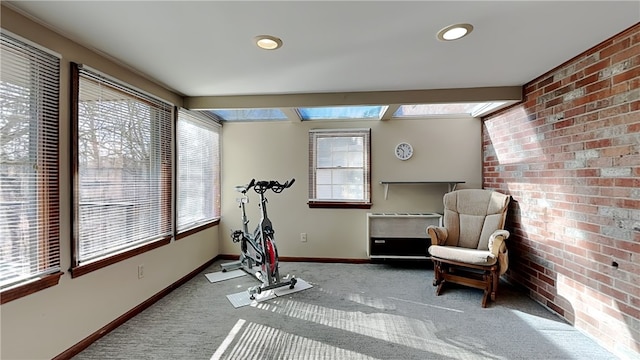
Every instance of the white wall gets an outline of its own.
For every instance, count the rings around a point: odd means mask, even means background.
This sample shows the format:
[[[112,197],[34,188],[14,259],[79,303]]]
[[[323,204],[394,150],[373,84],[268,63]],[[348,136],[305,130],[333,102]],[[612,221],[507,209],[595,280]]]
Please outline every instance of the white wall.
[[[230,240],[230,231],[241,227],[240,212],[236,202],[239,193],[235,192],[234,186],[248,183],[251,179],[284,181],[295,177],[296,184],[279,194],[268,193],[269,216],[274,224],[279,255],[284,257],[359,259],[367,258],[366,237],[366,212],[442,212],[442,197],[448,185],[390,185],[387,199],[384,198],[384,188],[379,181],[466,181],[465,187],[481,187],[481,124],[479,119],[429,119],[374,121],[337,121],[224,123],[222,132],[222,209],[220,254],[237,254],[240,248]],[[372,197],[373,205],[371,209],[310,209],[307,204],[308,196],[308,131],[313,128],[348,128],[372,128]],[[410,142],[414,148],[414,156],[406,161],[397,160],[393,152],[395,145],[402,141]],[[248,207],[251,230],[259,219],[257,194],[252,191]],[[308,234],[308,242],[301,242],[299,235],[304,232]]]
[[[2,27],[13,33],[54,51],[61,55],[60,141],[60,162],[61,268],[65,273],[57,285],[0,306],[0,359],[50,359],[58,355],[207,262],[218,254],[218,230],[217,226],[121,262],[73,279],[67,270],[71,265],[71,223],[70,212],[71,196],[69,152],[70,137],[69,118],[69,61],[83,63],[109,74],[177,105],[181,105],[181,97],[120,66],[24,18],[2,5],[1,14]],[[144,279],[137,279],[137,266],[144,264]]]
[[[73,279],[66,272],[58,285],[1,305],[1,348],[0,359],[49,359],[61,353],[178,280],[215,256],[217,244],[217,227],[211,229],[110,266]],[[137,279],[137,267],[140,263],[144,265],[144,278]],[[66,243],[62,248],[63,254],[69,252]]]

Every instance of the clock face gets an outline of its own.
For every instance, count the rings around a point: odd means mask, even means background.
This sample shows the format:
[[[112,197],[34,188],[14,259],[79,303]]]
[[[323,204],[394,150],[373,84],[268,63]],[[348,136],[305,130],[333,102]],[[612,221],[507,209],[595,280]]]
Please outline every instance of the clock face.
[[[404,142],[399,144],[398,144],[395,149],[395,154],[398,159],[403,160],[408,160],[413,154],[413,149],[411,145],[408,143]]]

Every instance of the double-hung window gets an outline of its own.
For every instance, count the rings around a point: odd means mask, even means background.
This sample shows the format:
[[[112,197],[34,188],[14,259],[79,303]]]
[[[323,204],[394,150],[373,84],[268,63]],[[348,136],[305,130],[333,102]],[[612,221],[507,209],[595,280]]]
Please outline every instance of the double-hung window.
[[[57,284],[60,276],[59,227],[59,195],[58,142],[60,65],[59,57],[42,50],[2,31],[0,35],[0,231],[0,300],[4,303]]]
[[[221,126],[217,121],[201,113],[180,109],[178,115],[176,136],[177,144],[177,230],[179,238],[207,226],[212,226],[220,217],[220,177],[219,140]]]
[[[343,207],[370,208],[371,204],[370,173],[370,129],[343,129],[337,130],[319,129],[309,131],[309,207]]]
[[[72,118],[74,145],[74,211],[73,276],[81,275],[169,242],[172,234],[172,214],[171,210],[173,106],[133,88],[126,84],[79,65],[72,64],[73,103]]]

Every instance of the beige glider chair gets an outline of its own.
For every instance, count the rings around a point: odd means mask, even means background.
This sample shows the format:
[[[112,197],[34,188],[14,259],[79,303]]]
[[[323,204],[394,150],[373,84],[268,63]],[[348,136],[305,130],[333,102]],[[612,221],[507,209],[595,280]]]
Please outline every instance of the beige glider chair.
[[[505,241],[510,235],[504,228],[510,196],[492,190],[474,189],[464,189],[450,192],[444,195],[443,201],[444,205],[443,226],[428,226],[426,230],[430,237],[432,245],[427,249],[434,264],[435,277],[432,285],[437,286],[436,294],[440,295],[443,285],[448,282],[478,288],[484,290],[484,295],[482,299],[482,307],[486,307],[488,298],[495,301],[500,275],[506,272],[508,265],[508,254]]]

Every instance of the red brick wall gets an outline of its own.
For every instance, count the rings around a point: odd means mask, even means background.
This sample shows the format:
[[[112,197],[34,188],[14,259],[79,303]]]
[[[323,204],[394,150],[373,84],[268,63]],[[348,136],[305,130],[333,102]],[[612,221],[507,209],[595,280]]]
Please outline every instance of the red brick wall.
[[[523,285],[534,299],[548,307],[622,357],[633,358],[640,355],[640,23],[525,85],[523,103],[483,119],[483,187],[512,195],[513,200],[507,225],[512,234],[509,240],[510,268],[505,277],[511,282]]]

